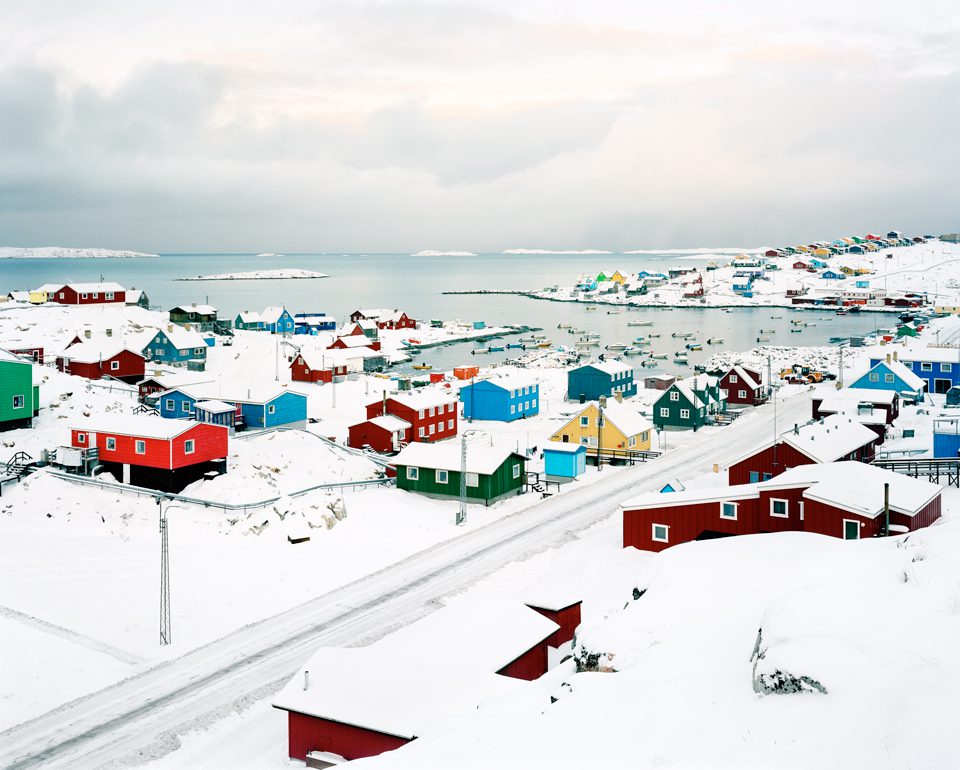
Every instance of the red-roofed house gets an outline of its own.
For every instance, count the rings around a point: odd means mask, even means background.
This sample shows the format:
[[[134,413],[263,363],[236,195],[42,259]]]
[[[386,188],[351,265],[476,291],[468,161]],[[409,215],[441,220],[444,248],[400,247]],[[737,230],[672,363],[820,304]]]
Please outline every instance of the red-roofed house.
[[[753,406],[762,404],[767,400],[760,372],[741,365],[734,365],[720,380],[720,387],[727,392],[727,405],[746,405]]]

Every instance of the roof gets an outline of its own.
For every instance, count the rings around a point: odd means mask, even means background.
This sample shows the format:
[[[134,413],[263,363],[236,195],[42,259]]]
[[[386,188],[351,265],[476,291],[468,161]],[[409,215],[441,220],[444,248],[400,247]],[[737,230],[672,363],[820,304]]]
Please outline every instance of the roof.
[[[881,360],[876,365],[865,370],[860,371],[855,377],[855,381],[861,380],[875,369],[884,367],[891,373],[902,381],[911,391],[918,392],[922,391],[926,387],[926,382],[919,376],[915,374],[901,362],[892,360],[891,361]]]
[[[32,361],[11,352],[5,349],[0,348],[0,361],[5,362],[23,364],[32,366]]]
[[[733,366],[729,373],[731,372],[737,375],[742,382],[749,388],[754,390],[761,387],[761,383],[756,381],[751,374],[738,364],[738,365]]]
[[[899,361],[922,361],[952,363],[960,363],[960,349],[948,347],[941,348],[931,347],[921,347],[913,345],[896,350]],[[877,346],[869,348],[869,358],[885,360],[885,356],[891,352],[889,346]],[[942,339],[946,335],[940,335]]]
[[[461,468],[461,446],[459,441],[446,441],[437,443],[413,442],[401,450],[393,459],[394,465],[409,466],[460,472]],[[508,459],[513,456],[524,457],[508,447],[468,446],[467,450],[466,467],[467,472],[482,475],[491,475]]]
[[[700,397],[692,388],[689,381],[685,380],[677,380],[671,386],[671,388],[676,388],[693,406],[698,407],[706,405]],[[663,399],[669,391],[669,388],[662,397]]]
[[[877,436],[873,431],[845,415],[831,415],[820,421],[814,422],[798,428],[796,432],[791,432],[781,435],[781,441],[799,451],[817,463],[826,463],[833,462],[867,444],[876,440]]]
[[[894,390],[861,388],[851,388],[832,390],[822,396],[821,409],[828,409],[841,403],[855,403],[866,402],[874,404],[892,405],[900,395]],[[821,397],[816,391],[813,397]]]
[[[54,287],[54,290],[66,286],[79,293],[94,293],[117,292],[124,292],[125,288],[120,284],[113,282],[104,282],[102,283],[73,283],[63,284]]]
[[[276,707],[407,738],[423,735],[434,721],[447,719],[451,714],[475,710],[482,701],[531,685],[519,680],[494,673],[557,631],[557,624],[518,602],[503,600],[471,600],[441,609],[367,647],[319,649],[272,701]],[[311,687],[304,689],[305,672],[310,672]]]
[[[217,308],[206,304],[194,304],[190,305],[179,305],[171,308],[170,312],[178,310],[185,312],[192,312],[204,315],[214,315],[218,313]]]
[[[252,311],[241,311],[237,316],[243,324],[259,323],[262,321],[259,313]]]
[[[240,384],[229,384],[224,385],[208,381],[192,384],[178,385],[162,392],[158,395],[162,397],[173,392],[182,393],[195,401],[214,400],[222,400],[226,402],[264,404],[290,392],[305,399],[306,395],[292,388],[276,385],[244,386]]]
[[[287,312],[283,306],[270,306],[265,308],[263,312],[260,314],[259,319],[264,323],[274,323],[278,322],[282,315]]]
[[[549,440],[544,444],[543,449],[545,452],[549,451],[553,452],[573,454],[586,451],[586,446],[581,444],[575,443]]]
[[[718,502],[728,500],[748,499],[758,496],[757,484],[743,484],[739,485],[711,487],[695,489],[685,489],[666,494],[659,492],[652,492],[627,499],[620,504],[622,509],[677,506],[698,503]]]
[[[350,360],[356,360],[361,357],[359,354],[345,350],[331,349],[324,350],[308,349],[301,349],[299,355],[303,360],[306,366],[313,371],[325,371],[331,367],[336,366],[345,366]]]
[[[472,384],[481,385],[485,383],[499,387],[507,391],[517,390],[528,387],[537,387],[537,382],[533,377],[525,376],[518,374],[511,374],[477,381]],[[471,387],[473,385],[465,385],[463,389]]]
[[[58,358],[80,363],[97,363],[104,360],[108,360],[126,351],[142,357],[141,351],[123,341],[110,338],[103,338],[95,340],[86,341],[71,345],[59,354]]]
[[[610,360],[608,361],[599,361],[590,363],[571,371],[571,373],[580,371],[586,368],[592,368],[607,374],[615,374],[623,372],[633,372],[633,368],[625,363],[618,361]]]
[[[189,330],[177,325],[172,325],[172,328],[157,329],[150,338],[151,341],[158,333],[163,333],[174,347],[179,350],[193,348],[204,348],[206,344],[202,336],[197,332]]]
[[[180,435],[201,423],[191,420],[171,419],[150,415],[100,415],[80,421],[72,426],[71,429],[101,434],[112,434],[168,440]]]
[[[608,401],[607,405],[603,410],[604,420],[611,422],[627,437],[635,436],[652,428],[651,422],[629,406],[615,401]]]
[[[353,348],[370,347],[375,341],[363,335],[349,335],[339,337],[332,344],[339,343],[348,348]]]
[[[237,407],[219,400],[205,400],[196,402],[195,403],[194,407],[212,413],[216,413],[235,412]]]
[[[447,392],[436,390],[425,389],[417,392],[409,392],[388,394],[388,399],[391,399],[412,409],[418,410],[428,409],[440,405],[445,405],[449,403],[456,403],[457,399]],[[381,403],[379,401],[371,403]]]
[[[371,418],[366,421],[391,433],[411,428],[411,424],[404,420],[393,415],[383,415]]]
[[[371,309],[361,309],[356,312],[361,314],[364,318],[374,320],[380,318],[380,317],[389,315],[395,312],[395,309],[383,308],[375,308]]]

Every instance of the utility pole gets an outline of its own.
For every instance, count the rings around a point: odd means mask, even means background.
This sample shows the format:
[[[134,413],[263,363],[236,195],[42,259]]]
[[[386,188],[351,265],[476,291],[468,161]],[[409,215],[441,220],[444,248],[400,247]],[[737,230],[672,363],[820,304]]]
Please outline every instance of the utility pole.
[[[159,529],[161,537],[161,564],[160,587],[160,645],[165,646],[172,643],[171,613],[169,562],[169,548],[167,511],[163,507],[163,498],[158,497],[157,501],[159,508]]]
[[[772,356],[768,355],[768,367],[767,390],[767,397],[769,398],[773,387],[772,372]]]
[[[463,525],[466,520],[466,499],[467,449],[467,437],[473,435],[486,432],[479,429],[471,429],[464,432],[461,436],[460,480],[459,501],[459,507],[455,522],[457,526]]]
[[[839,368],[838,379],[839,389],[843,388],[844,371],[843,358],[844,351],[844,347],[842,344],[839,349]]]
[[[601,454],[602,440],[602,429],[604,420],[603,415],[603,409],[605,405],[606,398],[602,395],[598,400],[598,408],[599,414],[597,424],[597,458],[598,472],[602,470],[602,458]]]
[[[889,498],[889,483],[884,483],[884,536],[890,536],[890,521]]]

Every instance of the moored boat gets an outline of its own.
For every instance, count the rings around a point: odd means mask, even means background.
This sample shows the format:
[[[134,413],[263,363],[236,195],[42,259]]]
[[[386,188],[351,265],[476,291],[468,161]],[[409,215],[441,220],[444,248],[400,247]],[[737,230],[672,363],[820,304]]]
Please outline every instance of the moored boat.
[[[710,344],[721,344],[724,342],[724,338],[708,338],[707,343]]]
[[[431,364],[421,363],[412,365],[412,368],[416,370],[430,370],[433,368]]]
[[[620,351],[624,350],[629,346],[625,343],[615,342],[616,343],[611,343],[606,346],[606,350],[616,351]]]
[[[700,351],[704,348],[701,343],[688,343],[685,348],[690,351]]]

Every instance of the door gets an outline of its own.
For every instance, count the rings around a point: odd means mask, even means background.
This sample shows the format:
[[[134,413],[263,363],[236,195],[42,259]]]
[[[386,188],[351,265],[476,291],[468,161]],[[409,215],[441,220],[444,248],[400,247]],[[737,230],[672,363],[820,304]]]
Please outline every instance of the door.
[[[569,435],[567,434],[563,434],[562,437],[562,442],[565,443],[569,443]]]
[[[949,390],[952,385],[951,379],[941,378],[935,378],[934,383],[934,392],[937,394],[945,394]]]
[[[843,539],[848,540],[856,540],[860,538],[860,522],[855,520],[845,520],[843,522]]]
[[[126,484],[130,484],[131,472],[131,468],[130,464],[124,463],[122,470],[122,483]]]

